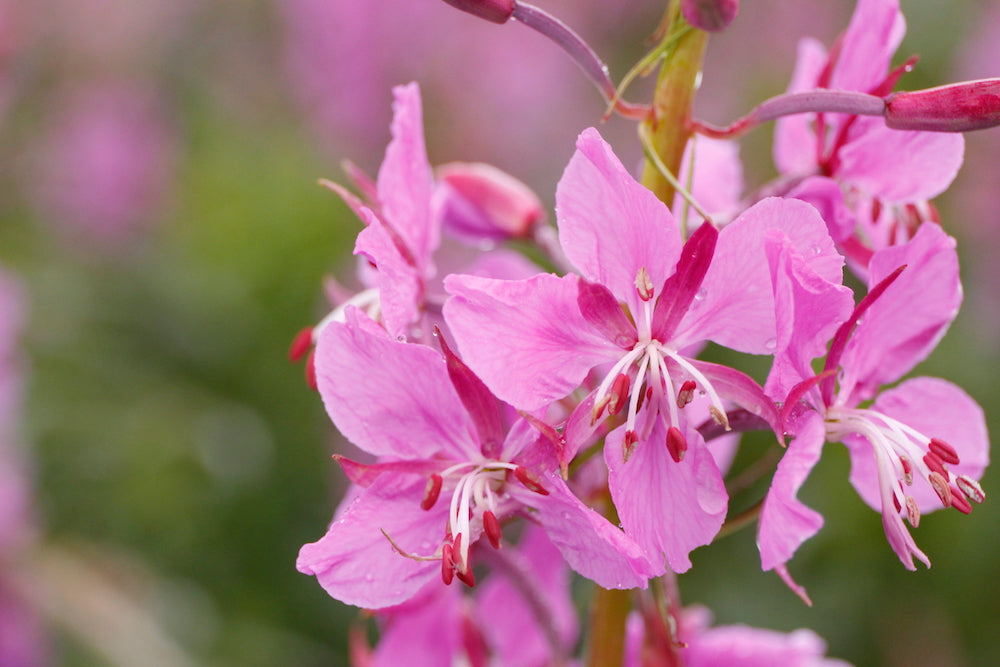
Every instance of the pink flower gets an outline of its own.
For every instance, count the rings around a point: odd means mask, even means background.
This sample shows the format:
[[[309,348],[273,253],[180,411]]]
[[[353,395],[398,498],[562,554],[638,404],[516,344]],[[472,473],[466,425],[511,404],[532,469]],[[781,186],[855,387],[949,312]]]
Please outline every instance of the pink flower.
[[[726,494],[718,471],[699,434],[684,418],[684,406],[702,392],[714,418],[725,425],[727,398],[774,424],[774,409],[753,380],[733,369],[692,359],[687,349],[709,340],[749,353],[769,353],[776,337],[769,277],[763,263],[764,230],[778,230],[809,254],[814,267],[829,278],[839,277],[841,262],[815,210],[798,202],[773,199],[760,202],[720,232],[704,224],[685,243],[667,207],[627,173],[595,129],[583,132],[557,191],[558,225],[563,252],[580,273],[561,277],[545,274],[517,282],[452,275],[444,285],[455,296],[444,305],[445,318],[467,362],[500,398],[526,411],[541,409],[581,388],[595,368],[599,379],[592,396],[591,422],[606,414],[624,416],[624,423],[608,436],[605,454],[613,497],[625,530],[643,545],[652,560],[682,572],[689,567],[688,552],[713,538],[725,516]],[[576,452],[572,446],[564,452],[564,462]]]
[[[774,160],[782,173],[797,183],[788,194],[814,203],[823,212],[835,240],[862,276],[873,251],[907,241],[924,220],[936,220],[936,213],[927,201],[944,191],[953,180],[962,162],[964,141],[960,135],[890,129],[881,117],[862,117],[828,113],[796,115],[780,119],[775,128]],[[905,69],[889,70],[891,59],[903,36],[905,25],[897,0],[859,0],[850,24],[829,53],[816,40],[806,39],[800,43],[798,61],[788,93],[820,88],[865,92],[882,97],[888,95]]]
[[[796,434],[777,470],[761,516],[758,541],[764,570],[776,569],[798,593],[805,595],[788,576],[784,565],[798,547],[822,526],[821,516],[795,499],[796,492],[818,459],[823,441],[845,442],[852,457],[851,482],[866,503],[881,512],[889,543],[907,569],[914,569],[913,556],[929,564],[903,524],[903,516],[916,528],[922,514],[947,505],[970,512],[970,501],[981,503],[985,496],[977,482],[988,461],[988,439],[982,410],[963,390],[949,383],[935,378],[914,378],[884,392],[879,389],[905,375],[933,349],[958,311],[961,295],[954,241],[935,224],[923,225],[911,241],[875,253],[871,261],[869,293],[853,310],[849,290],[818,278],[786,244],[772,243],[769,249],[779,319],[789,333],[780,339],[768,385],[770,394],[785,398],[786,428]],[[814,377],[810,362],[823,354],[834,329],[822,376]]]
[[[501,539],[501,523],[521,513],[540,523],[570,566],[606,588],[644,587],[651,568],[637,546],[608,521],[579,501],[560,477],[552,444],[523,419],[510,420],[509,413],[453,354],[445,358],[429,347],[394,341],[356,309],[348,309],[348,324],[332,323],[322,332],[315,355],[319,390],[332,420],[344,436],[379,460],[367,466],[342,459],[344,470],[360,487],[338,511],[338,516],[323,539],[302,548],[298,562],[299,571],[315,575],[332,596],[359,607],[380,608],[405,602],[436,577],[474,582],[469,549],[484,533],[497,549]]]

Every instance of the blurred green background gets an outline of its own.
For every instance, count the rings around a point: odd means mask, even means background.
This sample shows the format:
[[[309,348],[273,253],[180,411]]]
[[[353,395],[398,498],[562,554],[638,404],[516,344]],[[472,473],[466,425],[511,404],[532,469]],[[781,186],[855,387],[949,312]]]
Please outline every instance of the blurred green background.
[[[54,665],[111,665],[121,647],[101,633],[132,620],[152,643],[134,650],[148,664],[263,665],[343,665],[347,627],[357,612],[333,600],[293,567],[299,546],[322,535],[344,484],[330,456],[339,443],[318,399],[285,355],[294,333],[323,315],[323,276],[352,280],[351,247],[360,225],[336,197],[315,184],[319,176],[344,181],[338,162],[347,157],[374,171],[387,138],[391,84],[421,81],[432,163],[455,159],[492,161],[531,184],[548,205],[577,131],[599,121],[604,107],[570,62],[520,26],[483,26],[433,0],[390,3],[427,14],[423,40],[411,45],[375,33],[373,51],[307,55],[320,71],[356,73],[381,92],[380,106],[360,110],[364,122],[336,126],[337,110],[358,102],[360,83],[331,82],[332,116],[316,116],[289,62],[304,36],[291,30],[292,2],[176,3],[176,13],[144,19],[156,42],[115,30],[132,3],[102,0],[85,20],[66,10],[88,2],[10,2],[0,32],[4,111],[0,127],[0,262],[25,285],[29,316],[23,340],[26,385],[21,439],[32,457],[39,539],[19,564],[50,629]],[[991,665],[1000,653],[1000,511],[992,498],[967,517],[951,512],[926,516],[914,534],[934,568],[907,573],[886,545],[878,515],[864,505],[847,482],[848,462],[844,449],[832,445],[801,496],[827,519],[821,534],[801,548],[790,567],[816,603],[808,609],[773,574],[761,574],[752,529],[695,552],[695,568],[680,580],[685,602],[707,604],[719,623],[743,623],[777,629],[812,628],[829,641],[829,654],[862,665]],[[164,137],[162,180],[123,233],[97,232],[72,220],[77,204],[55,207],[46,183],[70,189],[47,169],[67,161],[52,133],[67,105],[64,91],[112,79],[153,89]],[[939,200],[945,226],[959,238],[967,296],[965,308],[939,350],[916,371],[958,382],[983,405],[998,433],[1000,283],[994,248],[1000,237],[1000,137],[995,130],[968,136],[968,164],[951,191]],[[846,24],[853,2],[745,2],[732,29],[711,41],[698,109],[708,121],[726,122],[787,85],[799,33],[830,41]],[[1000,75],[1000,61],[976,50],[1000,3],[902,0],[910,30],[896,61],[917,52],[923,60],[901,87],[922,88],[962,77]],[[508,33],[525,41],[528,61],[547,62],[566,83],[565,96],[517,106],[498,94],[501,77],[532,76],[528,70],[503,71],[483,56],[463,74],[461,96],[449,98],[449,66],[463,55],[440,22],[487,36],[499,62]],[[577,0],[572,13],[620,77],[639,54],[663,6],[658,2],[617,2],[615,24],[584,20],[597,1]],[[773,175],[764,128],[743,141],[750,186]],[[608,129],[622,155],[639,159],[629,126],[613,121]],[[535,131],[552,140],[514,153],[504,145]],[[328,43],[359,27],[337,22],[324,24]],[[988,495],[1000,486],[1000,474],[990,469],[982,483]],[[501,109],[500,120],[476,121],[486,107]],[[372,72],[372,53],[394,64]],[[366,25],[394,21],[387,10]],[[328,4],[362,6],[361,0],[328,0]],[[566,3],[537,2],[557,13]],[[67,36],[86,31],[82,47]]]

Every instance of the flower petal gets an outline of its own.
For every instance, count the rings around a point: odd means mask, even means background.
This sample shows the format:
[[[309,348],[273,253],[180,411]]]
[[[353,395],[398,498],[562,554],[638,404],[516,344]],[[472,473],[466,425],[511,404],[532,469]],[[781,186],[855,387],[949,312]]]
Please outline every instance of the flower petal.
[[[625,427],[620,427],[608,435],[604,452],[609,471],[609,488],[626,534],[640,544],[659,574],[665,564],[675,572],[683,572],[691,567],[689,553],[696,547],[711,543],[725,519],[728,496],[720,474],[714,460],[697,431],[689,427],[685,434],[689,446],[685,456],[679,463],[672,459],[666,446],[666,428],[661,419],[657,420],[649,438],[637,444],[629,460],[625,462],[622,456]]]
[[[654,286],[659,287],[672,271],[680,252],[682,242],[671,213],[660,200],[631,176],[596,130],[590,127],[579,136],[576,151],[559,182],[556,195],[556,211],[561,243],[567,257],[587,280],[605,285],[618,299],[627,303],[634,312],[639,300],[634,286],[638,271],[645,267]]]
[[[411,459],[429,458],[443,454],[456,460],[468,460],[481,455],[476,431],[448,376],[445,362],[439,353],[426,346],[396,342],[334,321],[324,329],[317,343],[315,360],[318,388],[328,413],[340,432],[357,446],[372,454]]]
[[[447,503],[439,503],[429,511],[420,510],[419,504],[424,492],[424,480],[403,474],[384,473],[369,487],[353,497],[346,509],[337,511],[339,515],[322,538],[301,548],[296,565],[300,572],[316,576],[322,587],[333,597],[347,604],[374,609],[400,604],[415,595],[421,588],[440,575],[441,565],[439,560],[417,561],[397,553],[384,534],[383,529],[404,550],[422,555],[431,555],[439,545],[436,541],[447,522]]]
[[[384,326],[392,337],[407,337],[410,332],[410,327],[420,319],[420,307],[424,299],[422,279],[411,262],[401,251],[389,228],[367,208],[362,208],[361,213],[367,226],[358,235],[354,251],[355,255],[363,255],[375,268],[375,281],[379,289],[379,300]]]
[[[620,356],[621,350],[592,327],[581,314],[578,305],[578,278],[572,275],[561,278],[544,273],[524,281],[503,281],[467,276],[449,276],[445,282],[446,289],[454,295],[444,306],[445,317],[464,360],[500,399],[520,409],[538,410],[576,390],[593,366]]]
[[[787,175],[804,175],[814,173],[817,169],[817,152],[819,148],[814,128],[814,114],[797,114],[777,119],[775,123],[773,153],[774,162],[780,172]],[[787,92],[791,93],[809,90],[817,87],[821,74],[827,62],[827,53],[825,47],[818,41],[812,38],[805,38],[799,41],[796,66]]]

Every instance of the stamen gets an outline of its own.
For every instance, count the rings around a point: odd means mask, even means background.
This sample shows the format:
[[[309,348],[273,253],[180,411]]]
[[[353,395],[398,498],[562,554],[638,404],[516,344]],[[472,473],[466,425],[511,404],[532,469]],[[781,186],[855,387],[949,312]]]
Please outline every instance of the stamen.
[[[949,474],[942,461],[939,457],[932,452],[929,452],[922,457],[924,462],[930,470],[939,473],[943,478],[948,479]]]
[[[668,430],[666,440],[666,446],[673,460],[678,463],[682,461],[688,448],[686,440],[680,429],[675,426],[671,426]]]
[[[951,490],[946,480],[946,478],[936,471],[932,471],[928,477],[929,481],[945,507],[952,505],[952,497]]]
[[[956,485],[968,499],[977,503],[981,503],[985,501],[985,493],[978,482],[965,475],[959,475],[956,479]]]
[[[907,516],[909,522],[913,528],[917,528],[919,525],[921,515],[915,499],[909,495],[905,495],[905,504]]]
[[[635,286],[640,299],[645,302],[651,301],[656,293],[650,275],[645,267],[641,267],[637,273],[635,281]]]
[[[709,411],[713,418],[728,431],[731,429],[721,399],[708,379],[692,364],[679,354],[667,348],[662,348],[663,353],[671,358],[685,371],[692,376],[697,385],[701,387],[708,397],[710,402]]]
[[[971,505],[964,495],[957,489],[953,487],[949,487],[951,492],[951,506],[965,514],[970,514],[972,509]]]
[[[945,463],[952,464],[960,464],[960,459],[958,453],[951,445],[942,440],[935,438],[931,438],[928,447],[939,459]]]
[[[609,415],[617,415],[625,405],[629,396],[630,380],[629,376],[623,373],[619,373],[613,382],[609,396],[611,401],[608,410]]]
[[[443,477],[437,473],[430,475],[425,489],[425,493],[420,505],[423,510],[430,510],[436,502],[439,496],[443,483]]]
[[[311,350],[305,364],[305,376],[308,387],[314,391],[318,391],[317,375],[315,365],[315,350]]]
[[[313,343],[313,327],[307,326],[298,332],[292,342],[289,351],[289,360],[295,362],[302,358],[309,350]]]
[[[902,468],[904,481],[906,485],[911,486],[913,482],[913,474],[912,461],[904,454],[900,454],[899,459]]]
[[[500,541],[502,534],[500,524],[495,514],[488,510],[483,513],[483,528],[492,546],[496,549],[500,549]]]
[[[450,585],[454,577],[455,571],[453,548],[452,544],[447,539],[442,546],[441,567],[442,579],[445,585]]]
[[[682,385],[677,396],[677,407],[683,409],[688,404],[692,402],[694,397],[694,393],[697,386],[693,380],[686,380]]]

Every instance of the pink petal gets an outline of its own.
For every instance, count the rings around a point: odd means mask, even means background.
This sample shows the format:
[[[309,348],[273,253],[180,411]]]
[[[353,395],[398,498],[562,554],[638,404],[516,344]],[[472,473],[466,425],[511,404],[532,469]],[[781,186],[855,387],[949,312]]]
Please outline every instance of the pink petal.
[[[657,290],[671,273],[679,255],[682,242],[671,214],[665,205],[631,176],[596,130],[589,128],[579,136],[576,151],[559,182],[556,195],[556,210],[561,243],[567,257],[587,280],[605,285],[618,299],[627,303],[634,312],[639,300],[636,294],[635,281],[639,268],[645,268]]]
[[[445,362],[439,353],[426,346],[395,342],[334,321],[324,329],[317,344],[315,360],[318,386],[328,413],[336,426],[351,442],[370,453],[409,459],[430,458],[443,453],[450,459],[462,460],[478,457],[480,453],[475,428],[449,380]]]
[[[394,88],[394,115],[391,128],[393,138],[388,147],[377,177],[377,186],[382,215],[412,254],[418,267],[426,268],[432,274],[431,256],[440,242],[439,222],[432,220],[430,207],[433,179],[424,144],[420,91],[416,83]]]
[[[574,570],[603,588],[612,589],[645,588],[650,577],[662,574],[663,570],[651,565],[641,547],[605,518],[581,502],[569,489],[558,473],[550,472],[540,478],[549,495],[544,496],[511,486],[510,492],[523,503],[537,510],[536,517],[568,565]]]
[[[879,394],[872,408],[913,428],[927,436],[941,439],[952,445],[960,455],[961,463],[947,467],[954,474],[965,474],[976,480],[980,479],[989,461],[989,441],[983,412],[980,406],[958,386],[941,379],[918,376]],[[859,436],[846,442],[850,451],[852,464],[850,480],[864,501],[879,512],[881,507],[875,463],[870,444]],[[907,492],[914,497],[921,512],[926,513],[942,507],[940,500],[926,479],[915,474],[913,486],[905,488]]]
[[[841,282],[843,259],[836,250],[823,222],[815,208],[801,201],[769,197],[757,203],[721,231],[711,267],[703,282],[698,296],[682,322],[674,340],[680,347],[706,339],[740,351],[758,354],[773,353],[776,343],[774,300],[770,274],[764,252],[764,240],[768,230],[778,230],[788,237],[792,245],[818,275],[831,282]]]
[[[524,281],[502,281],[466,276],[449,276],[445,282],[446,289],[454,295],[444,306],[445,318],[465,361],[500,399],[523,410],[537,410],[577,389],[594,365],[619,357],[623,351],[595,330],[581,315],[578,305],[578,278],[572,275],[561,278],[544,273]]]
[[[439,581],[432,581],[410,601],[379,613],[381,635],[369,667],[397,667],[404,664],[408,667],[437,667],[450,664],[463,654],[463,639],[464,599],[460,588],[454,585],[445,586]]]
[[[742,667],[773,667],[777,665],[808,667],[848,667],[846,663],[839,660],[824,658],[826,642],[809,629],[799,629],[786,633],[740,625],[729,625],[707,629],[704,633],[686,640],[687,648],[679,651],[687,666],[694,667],[708,667],[728,665],[738,665]]]
[[[839,183],[831,178],[823,176],[813,176],[805,179],[787,193],[787,197],[803,200],[816,208],[827,225],[828,230],[835,243],[841,243],[852,235],[856,226],[856,218],[854,213],[847,205],[844,198],[844,193]]]
[[[905,21],[899,9],[898,0],[859,0],[849,25],[843,36],[829,87],[836,89],[869,92],[883,81],[887,74],[891,60],[905,33]]]
[[[354,253],[365,257],[376,266],[375,277],[378,286],[382,319],[387,330],[394,337],[409,337],[410,327],[419,320],[424,297],[422,279],[408,258],[401,253],[390,231],[378,217],[365,207],[362,211],[367,226],[358,234]]]
[[[789,445],[776,470],[760,516],[757,542],[761,557],[762,569],[766,571],[783,565],[790,559],[801,544],[819,531],[824,522],[820,514],[798,501],[797,493],[819,459],[825,439],[825,427],[822,417],[817,413],[813,413],[801,423],[796,437]]]
[[[870,285],[874,285],[901,266],[907,267],[871,306],[848,343],[841,361],[845,376],[840,385],[849,387],[856,382],[859,399],[871,398],[882,385],[892,383],[908,372],[928,355],[944,334],[957,313],[962,297],[954,239],[948,236],[936,224],[923,224],[910,242],[876,252],[870,263]]]
[[[304,545],[300,551],[296,565],[299,572],[316,576],[322,587],[333,597],[347,604],[374,609],[400,604],[410,598],[436,577],[440,577],[441,560],[415,561],[396,552],[382,531],[387,532],[400,547],[410,553],[430,556],[439,546],[443,529],[447,524],[447,503],[439,503],[429,511],[420,510],[419,504],[424,492],[424,480],[411,475],[382,474],[373,485],[354,497],[350,504],[331,525],[326,534],[316,542]]]
[[[858,118],[851,127],[849,140],[838,153],[839,163],[836,172],[837,178],[889,203],[902,203],[926,200],[937,196],[950,186],[962,164],[964,153],[964,137],[960,134],[894,130],[887,128],[882,118]]]
[[[648,440],[638,443],[628,461],[623,461],[622,450],[625,429],[621,426],[607,436],[604,456],[609,470],[609,487],[622,524],[627,534],[642,547],[656,569],[665,565],[675,572],[684,572],[692,566],[688,555],[696,547],[711,543],[725,519],[728,497],[720,474],[712,456],[695,429],[688,428],[685,435],[690,446],[680,464],[671,458],[666,446],[666,427],[658,419]]]
[[[783,401],[792,387],[815,374],[811,365],[812,361],[826,353],[828,343],[837,329],[850,315],[854,306],[853,295],[849,288],[827,281],[813,271],[784,235],[773,233],[766,239],[766,252],[770,268],[775,299],[777,340],[774,352],[775,358],[767,383],[768,394],[777,401]]]

